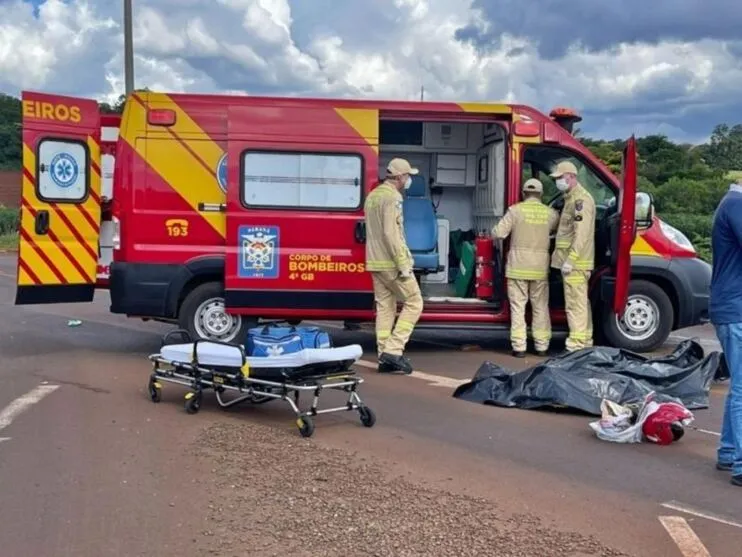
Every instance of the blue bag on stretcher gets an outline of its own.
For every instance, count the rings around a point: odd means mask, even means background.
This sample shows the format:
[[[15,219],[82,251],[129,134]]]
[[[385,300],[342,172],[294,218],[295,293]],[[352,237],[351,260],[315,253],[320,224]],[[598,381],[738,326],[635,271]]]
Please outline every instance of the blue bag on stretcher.
[[[264,357],[284,355],[298,352],[306,348],[328,348],[332,346],[328,333],[316,327],[283,327],[266,325],[249,329],[247,335],[246,352],[251,357]]]

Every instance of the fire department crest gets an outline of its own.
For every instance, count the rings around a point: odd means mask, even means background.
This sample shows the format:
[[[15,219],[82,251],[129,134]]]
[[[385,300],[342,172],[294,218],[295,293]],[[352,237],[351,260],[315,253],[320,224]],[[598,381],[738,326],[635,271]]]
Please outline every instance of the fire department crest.
[[[238,275],[242,278],[278,278],[279,264],[279,228],[275,226],[257,226],[247,225],[239,227],[238,234],[239,241],[238,258]]]

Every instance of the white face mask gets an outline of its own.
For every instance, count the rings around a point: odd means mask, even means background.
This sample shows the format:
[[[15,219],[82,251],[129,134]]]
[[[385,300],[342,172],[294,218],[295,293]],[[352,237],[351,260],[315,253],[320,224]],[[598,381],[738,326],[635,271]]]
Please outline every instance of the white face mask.
[[[568,184],[564,178],[560,178],[556,180],[556,186],[559,190],[563,192],[567,190],[568,188]]]
[[[409,176],[408,176],[404,185],[404,189],[407,190],[411,187],[412,182],[412,178]]]

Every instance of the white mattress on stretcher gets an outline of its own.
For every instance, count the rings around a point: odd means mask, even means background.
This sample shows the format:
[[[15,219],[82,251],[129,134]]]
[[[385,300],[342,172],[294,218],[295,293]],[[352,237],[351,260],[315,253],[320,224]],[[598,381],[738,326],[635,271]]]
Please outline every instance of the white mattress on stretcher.
[[[246,360],[252,368],[296,368],[309,365],[352,360],[357,361],[362,355],[362,347],[357,344],[339,347],[314,349],[305,349],[295,353],[264,357],[247,357]],[[205,341],[197,343],[197,358],[200,366],[218,366],[239,368],[243,365],[239,347]],[[161,357],[169,361],[187,363],[191,363],[194,343],[183,343],[163,346],[160,351]]]

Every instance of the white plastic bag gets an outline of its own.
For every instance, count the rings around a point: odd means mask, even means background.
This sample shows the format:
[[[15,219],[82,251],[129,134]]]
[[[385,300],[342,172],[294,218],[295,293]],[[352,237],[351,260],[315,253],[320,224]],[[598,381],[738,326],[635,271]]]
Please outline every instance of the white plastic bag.
[[[601,419],[590,423],[589,425],[599,439],[619,443],[641,443],[643,438],[642,427],[647,417],[657,410],[660,405],[653,400],[654,393],[648,393],[636,415],[631,408],[604,399],[601,403]]]

